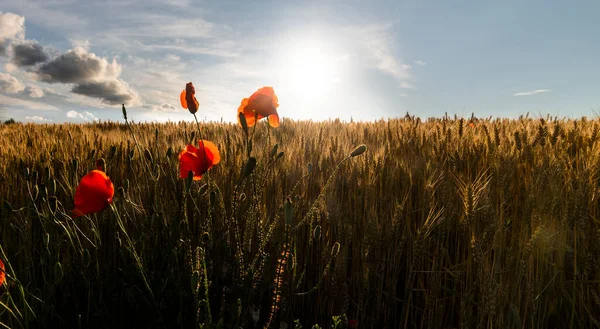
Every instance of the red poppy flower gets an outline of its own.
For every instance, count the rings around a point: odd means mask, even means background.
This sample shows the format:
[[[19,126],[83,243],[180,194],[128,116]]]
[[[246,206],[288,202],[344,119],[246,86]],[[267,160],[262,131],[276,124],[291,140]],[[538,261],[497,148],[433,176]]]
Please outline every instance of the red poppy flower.
[[[71,213],[76,217],[101,211],[107,207],[112,201],[114,194],[114,186],[109,177],[101,170],[93,170],[83,177],[76,190],[74,200],[75,208]]]
[[[2,286],[4,284],[5,280],[5,267],[3,262],[1,258],[0,260],[0,286]]]
[[[180,177],[185,179],[188,175],[188,171],[192,171],[194,174],[193,180],[200,180],[203,174],[207,172],[210,168],[220,162],[220,156],[219,151],[216,146],[212,142],[204,140],[199,140],[199,149],[190,144],[187,145],[185,149],[181,151],[179,155],[180,165]]]
[[[195,89],[192,83],[193,82],[190,82],[186,84],[186,89],[181,92],[180,96],[180,100],[182,107],[189,110],[192,114],[196,113],[199,107],[199,103],[195,97]]]
[[[276,109],[279,105],[277,96],[276,96],[272,87],[262,87],[249,98],[244,98],[241,103],[238,109],[238,123],[239,121],[239,113],[244,113],[248,127],[254,126],[255,122],[267,116],[270,126],[275,127],[279,127],[279,117]]]

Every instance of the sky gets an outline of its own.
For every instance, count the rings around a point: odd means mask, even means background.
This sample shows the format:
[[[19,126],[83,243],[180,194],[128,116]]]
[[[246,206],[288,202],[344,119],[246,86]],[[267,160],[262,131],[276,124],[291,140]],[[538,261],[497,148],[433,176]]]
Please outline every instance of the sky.
[[[263,86],[273,86],[280,103],[278,110],[281,117],[302,120],[374,120],[405,116],[407,112],[423,118],[451,115],[489,117],[515,117],[528,112],[533,116],[594,117],[600,113],[600,1],[496,1],[354,0],[282,1],[90,0],[82,1],[60,0],[0,0],[0,118],[39,123],[90,122],[97,120],[122,120],[121,104],[126,103],[129,118],[135,121],[168,121],[193,120],[191,114],[180,106],[179,95],[187,82],[193,82],[200,105],[199,120],[235,122],[240,101]]]

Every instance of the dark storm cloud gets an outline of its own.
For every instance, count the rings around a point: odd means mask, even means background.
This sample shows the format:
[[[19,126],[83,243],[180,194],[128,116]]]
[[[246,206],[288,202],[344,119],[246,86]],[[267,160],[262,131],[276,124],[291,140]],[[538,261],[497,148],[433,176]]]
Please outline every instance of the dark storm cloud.
[[[13,57],[12,59],[13,63],[21,67],[32,66],[44,62],[48,60],[48,56],[41,45],[39,43],[32,41],[28,41],[18,44],[13,44],[12,48],[13,50]]]
[[[77,84],[73,87],[72,92],[78,94],[101,99],[105,104],[116,105],[124,103],[128,103],[137,99],[138,95],[127,86],[123,81],[117,79],[112,81],[90,82],[85,82]]]
[[[69,51],[44,64],[39,68],[38,75],[42,81],[50,83],[81,83],[97,79],[116,79],[120,71],[120,67],[114,60],[111,64],[105,59],[99,57],[92,53],[88,53],[85,49],[78,47]]]

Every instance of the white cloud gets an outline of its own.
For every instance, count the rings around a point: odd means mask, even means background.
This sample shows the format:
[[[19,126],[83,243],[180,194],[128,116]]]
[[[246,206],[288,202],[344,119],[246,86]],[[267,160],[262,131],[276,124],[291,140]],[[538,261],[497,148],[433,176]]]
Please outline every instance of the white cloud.
[[[9,73],[12,73],[17,71],[18,69],[18,67],[12,63],[5,63],[4,66],[5,70]]]
[[[37,86],[33,85],[29,85],[27,88],[28,93],[29,91],[29,96],[33,98],[40,98],[44,96],[44,91],[43,93],[42,89]]]
[[[77,118],[87,121],[91,120],[94,121],[100,120],[88,111],[86,111],[82,113],[72,110],[72,111],[67,112],[66,115],[69,118]]]
[[[54,106],[49,104],[32,101],[25,100],[17,98],[7,96],[0,94],[0,104],[10,104],[10,106],[20,107],[24,107],[28,109],[37,110],[50,110],[54,111],[59,109]]]
[[[18,80],[18,79],[13,76],[9,74],[0,72],[0,91],[7,93],[14,94],[22,92],[25,88],[25,85]]]
[[[180,112],[178,109],[178,108],[171,104],[166,104],[164,103],[160,105],[152,105],[151,107],[151,111],[156,112]]]
[[[391,75],[395,78],[401,80],[410,78],[409,70],[412,66],[403,64],[400,58],[397,54],[396,47],[391,34],[391,24],[378,25],[363,27],[354,27],[350,28],[352,38],[364,47],[364,52],[375,64],[377,68],[383,72]]]
[[[427,63],[421,60],[416,60],[418,61],[414,61],[414,63],[421,66],[425,66],[426,64]]]
[[[414,87],[411,83],[405,82],[401,82],[399,85],[400,88],[409,89],[414,89]]]
[[[17,39],[23,39],[25,31],[24,22],[25,20],[23,16],[16,15],[12,13],[4,13],[0,12],[0,44],[1,44],[8,40]]]
[[[529,91],[523,92],[519,92],[512,95],[514,96],[529,96],[537,94],[550,92],[552,90],[540,89],[538,90]]]
[[[52,120],[44,118],[40,116],[26,116],[25,119],[32,121],[47,122],[51,122]]]
[[[89,40],[85,39],[72,39],[70,40],[73,48],[77,48],[78,47],[84,49],[84,50],[89,51],[90,47],[91,44]]]

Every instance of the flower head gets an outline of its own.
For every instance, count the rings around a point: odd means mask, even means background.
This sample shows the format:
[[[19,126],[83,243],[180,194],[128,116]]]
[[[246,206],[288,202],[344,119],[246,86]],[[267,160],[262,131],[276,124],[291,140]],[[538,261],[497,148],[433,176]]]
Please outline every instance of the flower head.
[[[202,175],[215,165],[220,162],[220,156],[219,151],[216,146],[212,142],[204,140],[198,140],[199,147],[197,148],[189,143],[179,154],[180,168],[180,177],[185,179],[188,175],[188,172],[193,171],[193,180],[197,180],[201,179]]]
[[[72,214],[76,217],[101,211],[107,207],[112,201],[114,194],[114,185],[104,171],[104,161],[100,159],[97,163],[97,169],[90,172],[83,177],[76,190],[74,200],[75,209],[72,210]]]
[[[249,97],[243,99],[238,109],[238,114],[243,113],[246,119],[247,125],[249,127],[253,127],[257,120],[267,117],[269,124],[273,127],[279,127],[279,116],[276,109],[279,105],[277,96],[276,96],[272,87],[262,87]],[[239,115],[238,120],[239,122]]]
[[[191,112],[189,113],[195,114],[197,111],[199,107],[199,103],[196,98],[195,95],[195,89],[191,81],[186,84],[186,89],[181,92],[180,97],[180,101],[183,108],[187,109]]]
[[[0,260],[0,286],[2,286],[4,284],[5,280],[5,267],[3,262],[1,258]]]

